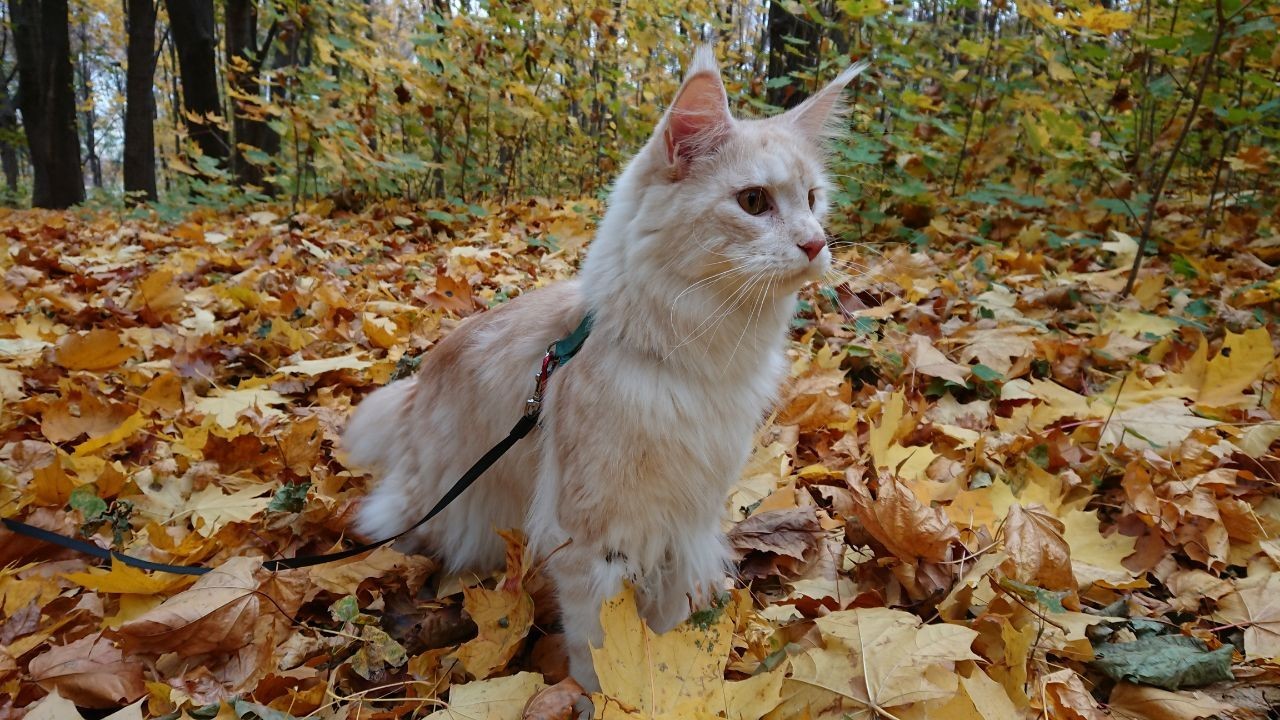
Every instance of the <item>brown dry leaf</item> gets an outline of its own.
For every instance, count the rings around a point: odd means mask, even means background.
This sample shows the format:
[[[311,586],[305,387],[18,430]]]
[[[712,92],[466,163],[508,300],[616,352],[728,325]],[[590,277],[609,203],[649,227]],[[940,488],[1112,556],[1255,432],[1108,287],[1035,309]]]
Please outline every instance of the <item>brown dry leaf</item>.
[[[957,692],[958,684],[955,662],[980,659],[969,648],[977,634],[974,630],[951,624],[923,625],[917,616],[881,607],[835,612],[815,620],[823,639],[823,646],[807,650],[792,658],[793,671],[782,686],[783,703],[766,717],[776,720],[806,716],[818,720],[857,717],[925,701],[948,699]]]
[[[413,587],[419,586],[424,578],[434,570],[435,564],[428,558],[416,555],[408,556],[384,545],[377,548],[364,557],[314,566],[307,570],[311,582],[320,588],[339,596],[354,594],[363,581],[381,579],[391,575],[402,574],[406,576],[406,582]]]
[[[253,643],[258,624],[264,620],[270,622],[278,611],[274,603],[258,594],[260,582],[255,573],[262,573],[260,559],[246,557],[236,557],[200,577],[191,588],[168,599],[143,615],[124,624],[119,631],[125,648],[130,652],[162,653],[179,651],[187,655],[237,651]],[[291,598],[268,593],[282,608],[289,609]],[[292,573],[275,573],[276,580]]]
[[[868,487],[856,473],[849,472],[846,476],[849,487],[853,493],[854,509],[858,519],[872,536],[883,544],[893,555],[906,562],[922,561],[939,562],[949,558],[952,543],[959,540],[959,532],[940,508],[931,508],[920,502],[906,485],[889,476],[882,476],[877,495],[873,498]]]
[[[1153,687],[1120,682],[1113,689],[1107,704],[1113,716],[1127,720],[1196,720],[1214,717],[1230,717],[1229,712],[1235,708],[1212,698],[1200,691],[1185,691],[1173,692]]]
[[[137,354],[138,349],[125,343],[116,331],[100,328],[81,333],[67,335],[58,344],[55,356],[56,362],[67,369],[78,370],[107,370],[117,367]]]
[[[1005,550],[1009,555],[1012,568],[1011,576],[1022,582],[1048,589],[1074,589],[1076,584],[1071,565],[1071,549],[1062,535],[1065,528],[1062,522],[1048,514],[1044,506],[1036,504],[1026,508],[1016,504],[1011,506],[1004,526]]]
[[[48,405],[41,416],[41,430],[44,436],[54,443],[62,443],[87,435],[91,437],[109,433],[126,420],[134,411],[126,403],[114,403],[95,393],[72,391],[66,396]]]
[[[952,361],[936,348],[929,338],[923,335],[916,334],[911,336],[906,352],[909,362],[909,370],[931,377],[936,377],[961,386],[965,386],[970,372],[967,367]]]
[[[729,534],[729,544],[741,553],[756,551],[775,554],[802,560],[817,547],[823,531],[811,507],[797,507],[758,513],[735,525]]]
[[[465,316],[471,313],[476,309],[471,286],[465,279],[456,279],[449,276],[443,268],[437,268],[436,277],[436,289],[424,297],[426,301],[436,307],[451,311],[456,314]]]
[[[31,659],[28,669],[31,678],[47,690],[56,690],[62,696],[82,707],[97,708],[117,707],[142,697],[146,692],[142,661],[133,657],[126,658],[118,647],[98,633],[66,645],[56,646]]]
[[[1095,701],[1076,672],[1068,668],[1056,672],[1041,678],[1040,683],[1049,706],[1045,708],[1051,717],[1066,720],[1106,720],[1109,716]]]
[[[569,677],[552,686],[545,688],[529,700],[522,713],[521,720],[569,720],[573,717],[574,703],[587,693],[573,678]]]

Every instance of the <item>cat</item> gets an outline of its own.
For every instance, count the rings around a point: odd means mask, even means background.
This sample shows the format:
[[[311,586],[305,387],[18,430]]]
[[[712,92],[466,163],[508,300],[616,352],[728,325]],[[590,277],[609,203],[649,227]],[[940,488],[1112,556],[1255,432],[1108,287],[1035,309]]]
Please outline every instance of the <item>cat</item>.
[[[589,647],[601,644],[600,605],[630,581],[642,614],[653,631],[665,632],[724,589],[731,558],[721,527],[727,496],[748,458],[754,433],[772,406],[786,373],[785,346],[798,288],[823,276],[832,262],[822,222],[828,207],[829,182],[825,174],[826,141],[838,132],[842,90],[866,65],[853,65],[818,93],[782,115],[756,120],[733,119],[712,49],[703,46],[695,54],[680,90],[649,139],[618,179],[578,277],[530,292],[463,323],[430,351],[417,378],[395,381],[360,402],[344,433],[343,444],[352,465],[372,469],[381,480],[357,510],[356,530],[367,537],[390,537],[419,519],[453,481],[505,434],[522,412],[547,345],[572,333],[589,309],[593,327],[579,354],[551,377],[538,430],[515,447],[442,514],[407,537],[400,546],[435,554],[449,572],[498,569],[505,550],[496,529],[521,527],[557,589],[571,674],[588,690],[599,689]]]

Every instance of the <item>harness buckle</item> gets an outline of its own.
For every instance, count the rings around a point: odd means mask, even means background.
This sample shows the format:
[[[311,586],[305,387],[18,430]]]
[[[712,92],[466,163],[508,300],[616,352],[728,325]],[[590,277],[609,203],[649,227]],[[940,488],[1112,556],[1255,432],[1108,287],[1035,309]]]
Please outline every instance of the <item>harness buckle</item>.
[[[552,342],[548,347],[544,355],[539,372],[535,373],[535,385],[533,393],[526,401],[525,412],[526,417],[538,415],[540,411],[548,381],[551,375],[560,363],[560,359],[555,350],[556,343]]]

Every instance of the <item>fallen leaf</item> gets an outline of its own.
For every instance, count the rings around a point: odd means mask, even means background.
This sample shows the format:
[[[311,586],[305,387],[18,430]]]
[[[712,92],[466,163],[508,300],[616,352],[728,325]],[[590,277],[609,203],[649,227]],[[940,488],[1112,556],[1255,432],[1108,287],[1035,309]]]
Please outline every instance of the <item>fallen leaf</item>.
[[[1173,691],[1188,687],[1200,687],[1216,682],[1234,679],[1231,670],[1232,647],[1228,645],[1210,651],[1202,640],[1184,635],[1143,636],[1132,642],[1105,643],[1095,647],[1096,658],[1091,664],[1113,679],[1154,686]]]
[[[1114,716],[1127,720],[1197,720],[1214,717],[1229,717],[1233,707],[1212,698],[1199,691],[1185,691],[1173,692],[1153,687],[1124,682],[1119,682],[1113,689],[1108,701],[1108,706]]]
[[[680,716],[705,707],[719,695],[725,683],[723,676],[733,638],[733,611],[725,606],[714,611],[707,622],[696,625],[687,621],[661,636],[650,630],[639,615],[633,590],[628,586],[619,595],[604,603],[600,611],[605,640],[601,647],[590,649],[603,695],[647,717]],[[599,708],[606,701],[598,697],[596,704]]]
[[[67,645],[55,646],[31,659],[28,670],[32,679],[47,690],[54,690],[79,706],[93,708],[117,707],[122,704],[130,703],[146,694],[142,663],[136,658],[124,656],[120,649],[99,633],[87,636]]]
[[[98,592],[148,595],[166,592],[186,584],[192,580],[191,576],[186,576],[163,573],[149,574],[139,569],[125,565],[113,558],[110,571],[91,569],[84,572],[64,574],[65,578],[87,589]]]
[[[373,364],[369,361],[362,359],[359,353],[348,355],[300,361],[278,368],[276,372],[280,374],[291,374],[313,376],[336,370],[363,370]]]
[[[228,522],[246,522],[265,510],[271,500],[270,496],[262,496],[273,488],[265,483],[247,487],[234,493],[228,494],[215,485],[210,485],[190,497],[187,502],[187,506],[195,521],[193,524],[196,530],[206,537],[210,537]]]
[[[531,698],[523,710],[520,720],[569,720],[573,719],[574,704],[587,693],[573,678],[569,677],[552,686],[544,688]]]
[[[780,510],[774,510],[758,513],[735,525],[729,534],[729,544],[741,553],[756,551],[775,554],[802,560],[817,547],[822,530],[811,508],[804,506]]]
[[[952,361],[936,348],[927,336],[916,334],[911,336],[907,350],[907,356],[910,361],[908,369],[927,376],[940,378],[957,385],[966,386],[969,373],[969,368]]]
[[[112,330],[99,328],[82,333],[69,334],[58,343],[55,359],[58,364],[68,369],[77,370],[108,370],[116,367],[137,355],[138,349],[125,344],[120,335]]]
[[[1217,617],[1226,622],[1244,626],[1245,657],[1249,660],[1271,660],[1280,656],[1280,573],[1256,575],[1236,581],[1235,590],[1219,599]]]
[[[863,527],[895,556],[907,562],[922,560],[937,562],[949,559],[952,543],[959,540],[959,532],[941,509],[928,507],[919,501],[911,490],[893,477],[882,476],[876,497],[872,497],[869,489],[859,476],[849,473],[846,479],[853,494],[854,510]]]
[[[1264,328],[1255,328],[1240,334],[1228,333],[1218,354],[1208,362],[1203,382],[1196,400],[1198,405],[1216,408],[1257,402],[1257,395],[1243,395],[1243,392],[1265,373],[1275,357],[1270,333]]]
[[[1061,521],[1051,516],[1042,505],[1034,505],[1028,508],[1015,504],[1010,507],[1004,528],[1005,550],[1015,571],[1011,573],[1012,577],[1027,583],[1050,589],[1074,589],[1076,585],[1071,563],[1071,549],[1063,535],[1065,527]]]
[[[507,546],[506,580],[495,589],[463,587],[463,607],[478,627],[477,637],[463,644],[455,654],[464,669],[475,678],[483,679],[504,668],[520,648],[533,623],[534,602],[522,584],[524,542],[514,535],[503,533]]]
[[[767,717],[771,720],[807,716],[815,720],[873,714],[914,703],[949,698],[957,692],[958,677],[954,669],[955,662],[980,659],[969,648],[978,633],[967,628],[949,624],[925,625],[915,615],[885,608],[870,608],[833,612],[815,621],[823,637],[824,646],[807,650],[792,658],[793,671],[782,686],[783,703]]]
[[[522,672],[514,675],[452,686],[446,707],[425,716],[424,720],[520,720],[525,706],[531,698],[546,687],[538,673]]]
[[[225,428],[231,428],[235,426],[241,413],[247,410],[255,409],[267,416],[278,416],[282,414],[271,406],[288,403],[287,399],[276,391],[263,387],[253,387],[226,391],[219,391],[208,397],[198,399],[193,405],[193,409],[203,414],[212,416],[217,424]]]

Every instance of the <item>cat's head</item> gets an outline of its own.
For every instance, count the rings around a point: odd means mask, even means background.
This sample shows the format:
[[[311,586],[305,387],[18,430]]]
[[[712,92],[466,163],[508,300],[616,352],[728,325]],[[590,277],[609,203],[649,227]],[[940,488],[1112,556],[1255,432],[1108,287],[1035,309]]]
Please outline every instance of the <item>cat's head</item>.
[[[656,243],[652,250],[670,271],[696,281],[720,273],[734,284],[771,282],[778,291],[789,291],[820,277],[830,268],[831,257],[822,223],[828,208],[829,184],[825,167],[828,140],[837,132],[842,111],[841,96],[844,87],[866,66],[862,62],[847,69],[827,86],[790,111],[765,119],[734,119],[711,48],[704,46],[698,50],[679,92],[630,170],[631,191],[643,197],[635,210]]]

